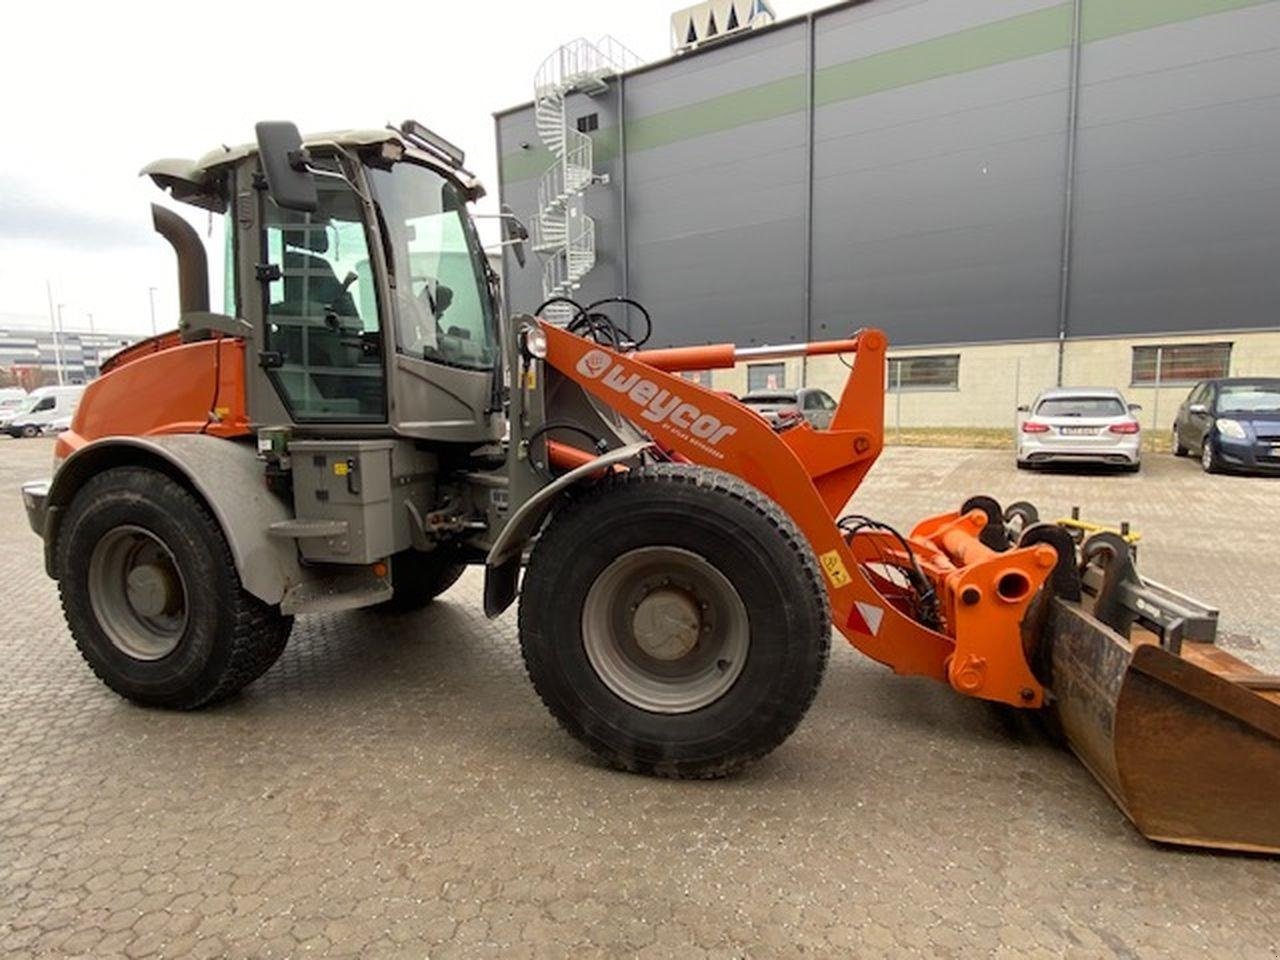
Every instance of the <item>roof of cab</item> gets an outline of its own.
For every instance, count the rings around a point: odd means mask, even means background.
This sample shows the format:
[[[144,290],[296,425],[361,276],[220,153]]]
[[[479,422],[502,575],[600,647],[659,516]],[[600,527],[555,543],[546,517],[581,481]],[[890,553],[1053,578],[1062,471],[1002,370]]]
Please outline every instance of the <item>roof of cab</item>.
[[[223,145],[194,160],[182,158],[161,158],[150,163],[140,171],[140,175],[180,180],[193,184],[203,184],[212,172],[257,152],[257,143],[245,143],[234,147]],[[362,147],[388,142],[397,142],[409,149],[409,145],[394,129],[351,129],[310,134],[303,137],[303,147],[311,148],[329,144],[356,147]]]

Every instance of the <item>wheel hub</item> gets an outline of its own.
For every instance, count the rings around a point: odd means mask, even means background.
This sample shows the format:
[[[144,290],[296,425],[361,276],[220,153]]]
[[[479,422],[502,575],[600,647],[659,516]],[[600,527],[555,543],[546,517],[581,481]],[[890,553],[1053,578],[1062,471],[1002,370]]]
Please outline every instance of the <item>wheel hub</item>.
[[[582,611],[582,636],[586,655],[599,678],[614,694],[633,706],[655,713],[686,713],[708,706],[725,694],[734,684],[746,664],[750,638],[745,605],[732,583],[709,561],[695,553],[675,547],[643,547],[621,554],[600,573],[588,592]]]
[[[676,661],[690,653],[697,644],[702,623],[696,601],[680,589],[663,587],[651,592],[640,601],[634,614],[632,628],[638,647],[647,655],[661,661]]]
[[[146,563],[133,567],[126,576],[126,594],[129,604],[136,612],[145,617],[155,617],[171,611],[174,598],[174,584],[169,572],[158,564]]]
[[[89,600],[94,614],[103,631],[117,649],[135,659],[148,661],[162,659],[177,648],[186,630],[188,615],[186,585],[173,554],[162,540],[149,530],[133,525],[123,525],[107,531],[95,545],[89,563]]]

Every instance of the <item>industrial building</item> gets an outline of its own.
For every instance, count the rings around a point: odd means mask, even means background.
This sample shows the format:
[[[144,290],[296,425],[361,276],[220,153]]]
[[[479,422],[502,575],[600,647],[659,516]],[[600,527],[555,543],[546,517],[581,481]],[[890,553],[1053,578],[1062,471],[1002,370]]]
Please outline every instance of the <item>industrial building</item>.
[[[1280,3],[1273,0],[861,0],[774,23],[763,3],[717,0],[673,16],[673,56],[641,66],[611,41],[571,43],[548,58],[535,79],[533,101],[495,115],[501,198],[533,231],[538,253],[522,271],[506,256],[508,308],[530,311],[549,293],[569,291],[583,302],[617,293],[637,298],[654,313],[654,346],[732,340],[749,345],[837,337],[863,326],[884,327],[891,339],[889,414],[913,425],[1010,426],[1016,405],[1054,384],[1119,386],[1165,429],[1189,382],[1210,375],[1280,374]],[[734,391],[765,384],[837,387],[845,370],[835,358],[715,372],[712,383]]]
[[[29,389],[42,385],[87,383],[98,375],[102,361],[139,338],[135,336],[99,332],[42,330],[17,327],[0,327],[0,386],[20,386]]]

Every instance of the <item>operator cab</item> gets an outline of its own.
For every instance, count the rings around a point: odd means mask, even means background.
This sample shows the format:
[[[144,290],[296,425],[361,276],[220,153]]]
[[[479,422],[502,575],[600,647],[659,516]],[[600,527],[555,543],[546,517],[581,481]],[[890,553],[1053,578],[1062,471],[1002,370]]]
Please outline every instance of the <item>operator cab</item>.
[[[294,434],[390,436],[480,444],[501,438],[497,278],[489,267],[466,204],[483,195],[483,189],[462,166],[462,153],[411,120],[398,129],[323,134],[302,140],[290,124],[260,124],[257,145],[218,150],[198,161],[159,161],[143,170],[176,198],[219,212],[233,212],[227,223],[226,310],[239,320],[204,313],[183,322],[183,339],[198,339],[212,331],[246,336],[246,401],[250,420],[258,427],[288,426]]]

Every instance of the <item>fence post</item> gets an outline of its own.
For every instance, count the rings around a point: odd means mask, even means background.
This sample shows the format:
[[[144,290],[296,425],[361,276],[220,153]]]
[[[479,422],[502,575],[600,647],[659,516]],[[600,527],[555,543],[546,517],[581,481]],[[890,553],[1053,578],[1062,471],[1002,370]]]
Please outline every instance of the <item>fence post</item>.
[[[1162,374],[1162,358],[1163,346],[1157,345],[1155,373],[1155,385],[1154,390],[1151,447],[1154,451],[1155,438],[1159,431],[1159,409]]]
[[[895,429],[896,443],[900,445],[902,441],[901,426],[901,400],[902,396],[901,385],[901,375],[902,363],[900,359],[894,366],[895,374]]]
[[[1017,448],[1017,440],[1018,436],[1020,415],[1019,411],[1020,399],[1020,382],[1021,360],[1019,356],[1015,361],[1014,396],[1013,425],[1013,437],[1015,449]]]

